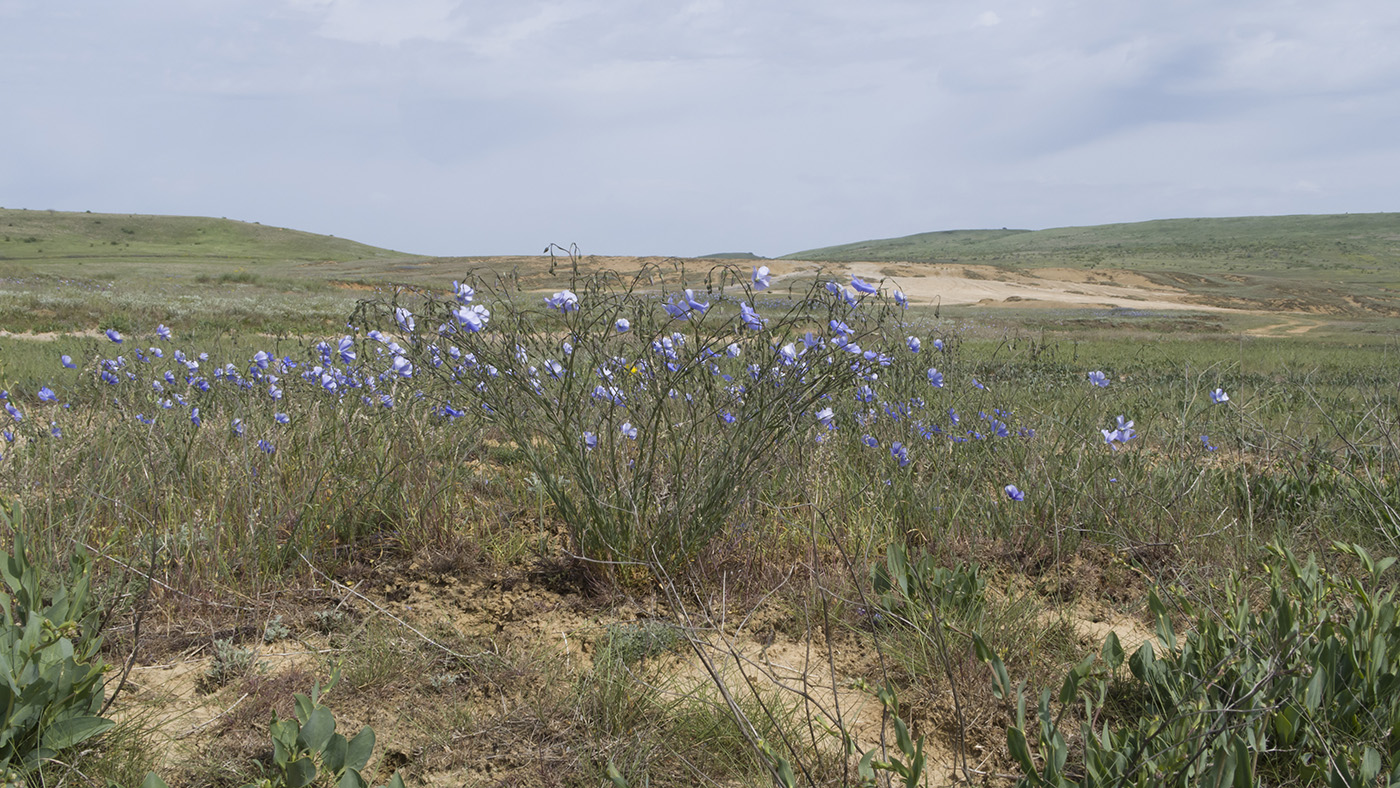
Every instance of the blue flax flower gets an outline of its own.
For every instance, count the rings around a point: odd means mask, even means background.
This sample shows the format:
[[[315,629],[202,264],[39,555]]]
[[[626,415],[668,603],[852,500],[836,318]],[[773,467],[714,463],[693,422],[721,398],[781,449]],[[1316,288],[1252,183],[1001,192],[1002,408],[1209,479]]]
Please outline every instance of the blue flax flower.
[[[546,304],[551,308],[561,312],[576,311],[579,307],[579,302],[578,297],[571,291],[566,289],[555,293],[551,296],[545,298]]]
[[[921,348],[921,341],[918,337],[910,336],[906,338],[906,343],[910,351],[914,353],[919,353]]]
[[[1009,484],[1004,487],[1004,492],[1010,500],[1019,502],[1024,501],[1025,493],[1017,488],[1014,484]]]
[[[123,340],[121,335],[116,329],[106,329],[105,333],[108,339],[114,343],[120,344]]]
[[[877,292],[877,287],[869,283],[854,275],[851,275],[851,287],[858,292],[865,294],[873,294]]]
[[[768,266],[759,266],[754,269],[753,278],[753,286],[755,291],[762,291],[770,287],[772,278]]]
[[[54,402],[58,399],[56,393],[50,388],[46,386],[42,386],[38,392],[38,397],[41,401],[48,402]]]
[[[1110,382],[1107,376],[1101,371],[1092,371],[1088,373],[1088,379],[1090,383],[1098,387],[1105,387],[1109,386]]]
[[[63,367],[70,369],[75,369],[76,365],[73,361],[71,357],[67,355],[61,355],[61,363]]]
[[[944,376],[935,368],[930,368],[927,373],[928,381],[933,387],[940,388],[944,387]]]
[[[1229,400],[1228,394],[1222,388],[1217,388],[1210,393],[1211,400],[1218,405]]]
[[[620,430],[621,434],[625,437],[632,440],[636,440],[638,433],[638,429],[629,422],[625,422],[621,425]]]
[[[890,451],[892,456],[898,463],[901,468],[906,467],[909,463],[908,452],[902,443],[898,442],[894,442],[891,446]]]
[[[745,327],[751,330],[757,331],[764,328],[766,320],[760,317],[756,311],[746,302],[741,302],[740,306],[741,312],[741,320]]]

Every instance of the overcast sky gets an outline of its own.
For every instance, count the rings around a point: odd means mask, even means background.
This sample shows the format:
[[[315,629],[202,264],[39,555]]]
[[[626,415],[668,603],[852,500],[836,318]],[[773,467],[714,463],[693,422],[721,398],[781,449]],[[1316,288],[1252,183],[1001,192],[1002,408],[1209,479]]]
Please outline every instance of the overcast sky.
[[[688,255],[732,251],[777,255],[812,247],[942,229],[1084,225],[1169,217],[1400,211],[1400,3],[1395,0],[749,0],[564,0],[0,0],[0,207],[220,216],[346,237],[409,252],[444,255],[538,253],[550,242],[578,244],[585,253]]]

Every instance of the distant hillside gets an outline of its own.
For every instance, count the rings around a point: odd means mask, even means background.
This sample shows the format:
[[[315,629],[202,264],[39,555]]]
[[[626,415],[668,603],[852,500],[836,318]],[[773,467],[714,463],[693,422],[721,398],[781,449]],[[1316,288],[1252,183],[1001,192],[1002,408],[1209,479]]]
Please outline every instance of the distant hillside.
[[[729,252],[725,253],[719,253],[700,255],[695,259],[745,260],[755,260],[768,259],[751,252]]]
[[[109,261],[244,264],[408,259],[413,256],[329,236],[217,218],[64,212],[40,210],[0,209],[0,260],[27,265],[53,262]]]
[[[1400,213],[1308,215],[1265,217],[1173,219],[1134,223],[1039,230],[962,230],[925,233],[898,238],[867,241],[798,252],[781,258],[831,262],[874,261],[878,262],[985,263],[1037,268],[1050,266],[1188,270],[1199,267],[1217,266],[1230,270],[1280,270],[1334,266],[1393,269],[1400,264]]]

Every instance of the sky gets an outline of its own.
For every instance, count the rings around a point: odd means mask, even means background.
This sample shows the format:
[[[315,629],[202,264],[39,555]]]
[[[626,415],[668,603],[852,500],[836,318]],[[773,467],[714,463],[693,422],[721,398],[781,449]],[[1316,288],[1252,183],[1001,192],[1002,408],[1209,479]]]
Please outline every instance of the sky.
[[[411,253],[442,255],[539,254],[549,243],[576,244],[586,254],[693,256],[732,251],[774,256],[820,246],[945,229],[1059,227],[1180,217],[1400,211],[1400,4],[1392,0],[693,0],[0,0],[0,207],[224,217],[338,236]]]

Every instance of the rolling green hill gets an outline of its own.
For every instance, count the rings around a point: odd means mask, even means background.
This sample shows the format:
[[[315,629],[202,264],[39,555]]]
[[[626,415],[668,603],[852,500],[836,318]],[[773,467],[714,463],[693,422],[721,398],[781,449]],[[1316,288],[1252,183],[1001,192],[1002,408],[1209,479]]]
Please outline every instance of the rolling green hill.
[[[316,262],[389,261],[409,259],[413,256],[333,237],[217,218],[0,209],[0,266],[46,272],[55,268],[71,272],[73,264],[84,263],[86,275],[99,275],[102,269],[117,267],[126,274],[158,266],[162,273],[169,273],[171,264],[178,264],[182,270],[205,269],[209,272],[225,272],[239,268],[278,276],[289,272],[280,269],[285,265]]]
[[[809,250],[786,255],[783,259],[837,262],[853,261],[998,264],[1027,269],[1054,266],[1148,270],[1265,272],[1282,273],[1290,269],[1347,268],[1392,271],[1400,270],[1400,213],[1381,213],[1167,220],[1039,230],[961,230],[924,233],[899,238],[874,240]]]

